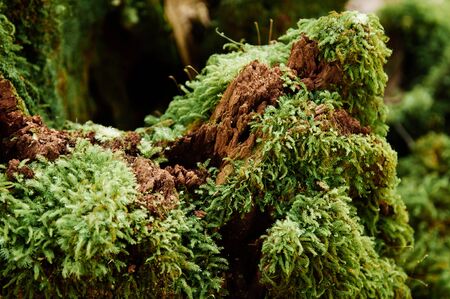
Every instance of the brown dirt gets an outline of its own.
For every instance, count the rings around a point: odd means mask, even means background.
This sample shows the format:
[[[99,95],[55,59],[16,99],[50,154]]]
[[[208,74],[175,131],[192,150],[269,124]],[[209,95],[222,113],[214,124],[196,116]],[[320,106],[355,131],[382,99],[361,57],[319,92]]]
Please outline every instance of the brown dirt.
[[[196,169],[186,169],[182,166],[177,164],[174,166],[169,166],[164,169],[169,172],[174,178],[177,189],[185,187],[191,191],[198,188],[201,185],[205,183],[208,175],[207,171],[203,171]]]
[[[13,159],[23,160],[24,159],[34,159],[39,155],[51,160],[55,159],[60,155],[66,153],[70,138],[68,132],[53,130],[45,126],[39,116],[26,116],[22,111],[17,108],[18,102],[18,96],[11,82],[3,78],[0,78],[0,137],[2,138],[0,146],[2,158],[6,160]]]
[[[329,89],[333,85],[338,85],[341,83],[343,76],[342,70],[340,66],[337,62],[329,63],[319,59],[319,52],[318,43],[303,35],[299,40],[292,45],[290,56],[286,65],[293,70],[297,76],[299,76],[308,89],[309,90]]]
[[[189,168],[195,168],[196,163],[211,159],[211,165],[223,168],[228,164],[223,158],[242,159],[250,155],[255,144],[256,136],[250,132],[249,123],[255,115],[262,114],[268,105],[276,105],[278,99],[284,92],[280,69],[276,67],[271,68],[257,61],[253,61],[243,69],[227,88],[209,120],[198,128],[171,144],[165,154],[171,165],[179,164]],[[338,63],[328,63],[320,60],[317,42],[311,40],[303,35],[292,47],[290,56],[287,63],[288,67],[292,69],[292,75],[299,76],[309,90],[326,89],[341,83],[343,77],[341,68]],[[349,116],[343,110],[336,112],[333,116],[333,124],[344,134],[359,132],[365,133],[367,128],[361,128],[358,122]]]
[[[393,209],[393,207],[385,201],[384,200],[380,200],[382,201],[379,201],[379,206],[381,214],[386,217],[392,215]]]
[[[341,135],[359,134],[363,134],[365,135],[371,133],[370,126],[362,127],[359,121],[351,116],[343,109],[337,109],[329,112],[325,105],[322,104],[315,107],[315,115],[314,119],[321,122],[321,129],[326,130],[332,128],[336,129]]]
[[[139,187],[140,197],[138,198],[138,202],[156,216],[163,217],[166,213],[168,211],[177,207],[179,203],[178,194],[175,187],[175,178],[166,170],[160,168],[147,159],[140,157],[128,157],[129,162],[134,171]]]
[[[34,173],[32,169],[31,169],[27,166],[26,165],[20,166],[20,161],[16,159],[13,159],[8,162],[8,167],[6,171],[7,176],[10,181],[14,181],[15,179],[16,174],[20,174],[24,176],[25,178],[30,179],[34,177]]]
[[[100,145],[106,148],[108,148],[114,151],[120,150],[122,151],[127,155],[133,156],[137,156],[140,152],[138,148],[138,144],[139,145],[141,140],[141,136],[138,133],[130,131],[125,133],[124,137],[118,138],[113,139],[113,140],[102,143],[100,143]]]
[[[126,133],[124,137],[103,143],[98,143],[94,137],[94,133],[69,132],[50,129],[44,124],[39,116],[28,116],[18,109],[18,96],[11,82],[0,77],[0,152],[4,161],[8,161],[8,168],[6,172],[9,179],[13,180],[17,173],[22,174],[27,178],[31,178],[35,175],[32,170],[26,166],[19,167],[20,161],[25,159],[34,160],[39,155],[53,161],[61,155],[69,153],[68,148],[75,145],[77,139],[82,138],[89,140],[94,144],[98,144],[113,151],[122,150],[136,176],[140,193],[139,202],[155,215],[161,216],[178,205],[178,195],[174,184],[180,182],[180,178],[175,178],[167,171],[162,169],[155,165],[149,160],[137,156],[139,152],[137,148],[141,139],[138,133],[132,132]],[[200,183],[199,174],[187,170],[184,174],[186,185],[193,186]]]
[[[249,155],[254,147],[256,138],[254,134],[250,132],[249,121],[257,114],[262,114],[268,105],[275,105],[279,96],[283,94],[283,82],[281,78],[281,70],[277,67],[271,68],[257,61],[253,61],[243,69],[227,88],[209,121],[196,130],[181,138],[170,146],[170,149],[165,152],[166,156],[172,164],[180,164],[189,168],[194,168],[196,163],[211,159],[211,165],[220,166],[223,158],[228,157],[232,159],[243,158]]]
[[[369,134],[371,131],[369,127],[362,127],[359,121],[351,116],[343,109],[333,111],[335,112],[332,115],[332,120],[335,127],[342,135],[359,134]]]

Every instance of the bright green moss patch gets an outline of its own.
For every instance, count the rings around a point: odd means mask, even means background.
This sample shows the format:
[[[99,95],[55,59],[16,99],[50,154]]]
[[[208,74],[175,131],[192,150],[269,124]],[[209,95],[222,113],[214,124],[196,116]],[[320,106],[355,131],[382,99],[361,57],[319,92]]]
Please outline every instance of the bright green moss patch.
[[[316,20],[303,20],[275,43],[267,46],[238,45],[240,50],[229,54],[213,56],[205,69],[195,80],[187,83],[184,96],[176,97],[165,114],[158,119],[147,119],[151,126],[142,130],[152,140],[171,140],[188,132],[188,136],[168,145],[176,147],[181,143],[204,138],[206,151],[212,141],[214,152],[220,145],[220,128],[216,138],[208,132],[221,125],[228,116],[231,130],[241,128],[242,144],[249,145],[250,136],[255,136],[255,143],[244,158],[227,157],[209,171],[212,176],[204,186],[188,197],[196,203],[198,209],[206,212],[205,221],[223,234],[225,251],[230,253],[230,292],[244,296],[256,296],[254,287],[244,285],[256,277],[260,277],[259,287],[271,297],[315,298],[320,296],[344,298],[362,294],[382,298],[411,297],[406,285],[407,275],[397,264],[401,256],[413,243],[413,231],[409,225],[406,208],[396,190],[398,179],[396,173],[397,156],[385,140],[386,127],[384,120],[386,108],[382,100],[387,77],[382,68],[390,52],[385,45],[386,38],[377,18],[353,12],[346,12],[341,14],[334,13]],[[242,106],[223,113],[226,106],[238,100],[229,94],[240,95],[239,84],[246,84],[248,68],[240,72],[248,63],[257,71],[259,62],[275,68],[278,63],[284,89],[275,104],[267,106],[263,113],[252,113],[248,129],[242,129],[241,115]],[[311,70],[321,72],[322,61],[342,70],[342,78],[330,84],[316,84],[326,90],[307,86],[303,81],[302,70],[296,73],[287,66],[296,64],[292,60],[310,56],[309,49],[314,51],[314,44],[318,47],[318,55]],[[241,244],[262,244],[261,253]],[[242,271],[240,263],[254,261]],[[304,39],[303,44],[296,44],[305,34],[312,42]],[[303,56],[295,57],[294,51],[304,51]],[[171,152],[166,163],[171,163]]]
[[[374,245],[371,239],[363,234],[363,227],[360,225],[354,209],[349,206],[351,199],[345,195],[342,189],[333,189],[326,192],[320,192],[311,197],[301,195],[297,195],[292,206],[285,219],[277,221],[265,237],[262,247],[262,257],[259,267],[262,274],[262,283],[269,285],[271,298],[316,298],[321,297],[332,298],[366,297],[389,298],[404,298],[410,296],[410,292],[405,283],[406,275],[399,267],[394,265],[387,259],[381,259],[374,250]],[[305,286],[299,289],[298,285]]]
[[[316,20],[301,20],[298,25],[300,32],[304,32],[308,37],[318,42],[322,58],[329,62],[338,61],[344,73],[344,82],[341,90],[342,100],[349,112],[360,120],[363,125],[371,125],[375,133],[386,135],[387,129],[384,123],[386,113],[382,98],[387,80],[383,67],[391,53],[385,44],[387,39],[377,17],[373,15],[366,15],[356,12],[347,12],[342,14],[334,13],[327,17],[323,17]],[[286,35],[292,38],[296,32],[292,31]]]
[[[31,180],[17,173],[15,182],[8,181],[5,174],[1,173],[0,218],[2,229],[0,240],[0,255],[2,294],[13,297],[19,294],[28,298],[40,294],[51,297],[66,297],[91,296],[95,294],[125,296],[136,296],[150,292],[157,298],[163,294],[185,294],[190,298],[219,292],[221,279],[219,275],[225,264],[224,260],[218,257],[219,250],[210,237],[203,234],[203,228],[197,218],[188,216],[181,209],[172,212],[166,219],[156,220],[149,216],[147,211],[139,207],[136,201],[138,193],[135,175],[120,155],[82,141],[73,150],[69,156],[62,156],[54,162],[40,161],[32,162],[29,166],[35,174]]]
[[[40,289],[49,294],[56,294],[67,288],[75,290],[76,286],[58,285],[57,281],[63,279],[74,281],[88,277],[98,279],[107,278],[113,272],[121,269],[126,266],[117,256],[128,253],[125,247],[136,242],[145,229],[145,212],[141,210],[128,211],[137,194],[135,178],[127,165],[111,152],[103,150],[96,146],[90,146],[85,143],[80,143],[70,157],[62,157],[53,163],[35,162],[30,166],[35,175],[33,179],[28,180],[18,177],[18,182],[14,184],[14,189],[2,194],[2,221],[3,232],[0,244],[3,265],[2,276],[10,279],[5,281],[5,285],[12,285],[16,292],[20,289],[28,296]]]

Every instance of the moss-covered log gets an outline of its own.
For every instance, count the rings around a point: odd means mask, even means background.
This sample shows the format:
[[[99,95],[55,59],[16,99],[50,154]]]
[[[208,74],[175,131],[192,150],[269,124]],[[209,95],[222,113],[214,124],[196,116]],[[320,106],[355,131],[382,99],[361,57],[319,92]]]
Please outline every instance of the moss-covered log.
[[[326,297],[331,298],[366,297],[389,298],[409,298],[411,294],[406,282],[407,276],[400,266],[400,258],[413,242],[405,205],[397,194],[396,155],[386,141],[385,108],[382,98],[387,77],[382,68],[389,54],[383,30],[376,16],[345,11],[316,19],[302,20],[277,41],[267,46],[234,45],[238,50],[232,53],[212,56],[204,70],[184,87],[185,94],[175,98],[166,112],[159,118],[147,117],[148,126],[133,132],[125,132],[93,124],[68,124],[65,131],[50,130],[37,116],[29,116],[19,107],[20,99],[13,82],[4,77],[0,83],[0,124],[2,128],[1,150],[4,170],[0,176],[0,259],[2,294],[7,297],[24,296],[77,297],[178,297],[201,298],[216,296],[235,298],[287,297],[298,298]]]

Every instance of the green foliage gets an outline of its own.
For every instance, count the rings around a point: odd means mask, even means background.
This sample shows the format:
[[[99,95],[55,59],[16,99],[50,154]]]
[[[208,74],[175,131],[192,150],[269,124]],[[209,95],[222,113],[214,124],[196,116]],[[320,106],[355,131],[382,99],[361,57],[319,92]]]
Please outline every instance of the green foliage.
[[[96,124],[89,120],[87,123],[81,124],[70,122],[66,122],[65,128],[70,130],[75,131],[86,133],[94,132],[94,137],[97,141],[101,142],[105,142],[113,140],[117,138],[123,138],[124,132],[112,127],[107,127],[102,125]]]
[[[422,120],[427,119],[427,121],[433,122],[433,115],[430,115],[430,110],[433,105],[434,100],[430,94],[429,90],[420,85],[418,85],[412,90],[404,94],[400,102],[391,104],[389,110],[388,121],[392,123],[403,123],[407,122],[409,118],[413,117]]]
[[[298,24],[299,29],[289,31],[281,40],[297,38],[300,33],[305,33],[309,38],[318,41],[322,59],[329,62],[337,61],[341,66],[344,73],[343,83],[339,90],[345,107],[350,113],[360,120],[363,125],[370,125],[375,133],[385,135],[387,131],[385,123],[386,111],[382,98],[387,80],[383,67],[391,53],[385,44],[387,39],[377,17],[373,15],[367,15],[356,12],[346,12],[341,14],[332,13],[327,17],[323,17],[316,20],[300,20]]]
[[[450,132],[450,125],[447,118],[450,114],[450,107],[448,104],[450,97],[450,45],[448,45],[443,57],[431,68],[426,76],[421,81],[410,89],[392,96],[399,99],[389,103],[390,113],[389,111],[388,122],[392,124],[401,124],[411,136],[415,139],[425,134],[429,131],[446,132]]]
[[[450,44],[448,40],[450,33],[450,21],[447,16],[450,11],[450,2],[437,3],[433,1],[404,0],[397,4],[388,6],[380,12],[381,20],[391,38],[395,53],[388,69],[393,79],[387,99],[390,110],[388,122],[410,135],[405,137],[405,133],[400,132],[398,137],[393,131],[391,142],[400,149],[403,138],[410,144],[412,139],[418,138],[431,130],[439,132],[449,132],[450,127],[447,120],[450,113],[448,102],[450,98]]]
[[[141,209],[129,210],[137,194],[134,176],[124,161],[109,151],[105,151],[96,146],[89,146],[83,142],[76,147],[70,157],[62,157],[53,163],[33,162],[30,166],[35,173],[35,178],[27,180],[19,176],[18,181],[10,191],[1,194],[1,214],[2,232],[0,244],[3,267],[1,276],[8,294],[22,292],[24,296],[29,297],[40,290],[48,296],[66,293],[73,296],[77,290],[82,290],[83,280],[89,277],[86,283],[91,284],[96,281],[109,280],[113,282],[111,275],[114,271],[118,271],[126,266],[118,256],[128,254],[126,246],[137,242],[145,232],[146,213]],[[81,282],[78,284],[64,284],[64,280]]]
[[[164,221],[156,221],[151,224],[152,231],[144,245],[149,253],[136,279],[136,283],[145,286],[139,291],[143,294],[152,294],[151,298],[177,297],[181,294],[188,298],[209,298],[217,294],[224,295],[225,291],[222,287],[223,279],[220,275],[226,267],[226,259],[220,257],[218,248],[211,237],[204,232],[203,224],[194,216],[187,217],[182,210],[172,210]]]
[[[206,66],[198,76],[192,81],[188,82],[182,88],[186,95],[177,96],[173,99],[165,113],[159,118],[152,116],[148,116],[145,121],[150,127],[146,129],[147,133],[156,141],[165,140],[173,140],[183,134],[190,126],[202,121],[206,121],[228,85],[235,77],[241,69],[252,61],[256,60],[269,65],[286,62],[291,48],[281,43],[276,43],[272,45],[258,46],[236,44],[241,47],[241,50],[227,54],[216,54],[211,56]]]
[[[241,45],[241,52],[214,56],[203,73],[192,84],[192,90],[174,100],[167,112],[148,129],[151,134],[162,128],[181,126],[179,133],[206,120],[228,83],[243,65],[256,58],[267,57],[271,66],[275,61],[272,56],[284,63],[292,45],[303,33],[318,42],[322,58],[330,62],[337,61],[342,65],[345,81],[335,89],[319,91],[298,90],[299,81],[283,74],[284,88],[291,92],[279,98],[276,106],[269,106],[262,115],[254,118],[251,124],[251,132],[258,136],[257,144],[250,156],[243,160],[230,161],[231,170],[212,170],[213,177],[193,196],[199,208],[206,211],[205,221],[212,227],[221,228],[241,217],[242,222],[257,209],[268,214],[275,223],[270,226],[262,248],[263,254],[259,267],[262,282],[267,286],[270,296],[301,298],[316,297],[351,297],[362,292],[362,297],[398,298],[409,297],[410,293],[405,284],[406,274],[396,264],[401,256],[411,245],[413,232],[409,224],[405,205],[397,193],[396,154],[384,139],[385,129],[384,119],[385,107],[381,99],[387,78],[382,68],[390,52],[383,43],[386,39],[376,17],[363,15],[355,12],[345,12],[314,20],[302,20],[275,44],[260,47]],[[362,121],[354,128],[341,127],[335,116],[345,110],[344,118]],[[368,126],[364,134],[361,126]],[[221,175],[221,184],[215,181]]]
[[[302,195],[297,195],[286,218],[276,222],[269,231],[262,246],[262,257],[259,267],[262,274],[261,282],[270,286],[270,296],[274,298],[351,298],[355,297],[368,298],[405,298],[410,296],[409,288],[405,285],[406,275],[400,268],[387,259],[380,259],[374,249],[372,240],[368,237],[363,235],[363,228],[359,223],[354,209],[350,208],[349,204],[351,200],[342,189],[333,189],[327,192],[320,192],[310,197]]]
[[[400,151],[404,143],[408,145],[399,164],[399,174],[401,181],[398,189],[408,209],[414,231],[415,247],[404,255],[405,262],[403,266],[411,278],[408,282],[415,298],[446,298],[450,292],[449,252],[450,240],[447,227],[450,219],[449,182],[449,153],[450,145],[448,136],[440,132],[449,132],[448,118],[450,110],[448,103],[450,96],[450,45],[448,37],[450,33],[450,21],[448,17],[450,10],[450,2],[406,0],[386,7],[380,13],[381,20],[391,38],[394,51],[393,60],[390,67],[390,71],[394,80],[387,100],[390,105],[389,121],[396,129],[391,135],[391,143]]]
[[[386,80],[382,66],[390,52],[384,45],[386,39],[376,17],[352,12],[334,13],[317,20],[304,20],[273,44],[260,46],[237,43],[231,44],[239,51],[211,57],[205,69],[184,87],[185,94],[176,98],[161,118],[147,117],[149,127],[138,130],[144,137],[140,149],[146,157],[159,156],[163,146],[209,119],[223,92],[243,67],[255,59],[272,67],[280,64],[286,94],[280,96],[276,105],[267,107],[262,115],[255,114],[249,130],[257,136],[256,144],[249,156],[242,160],[229,161],[225,169],[211,169],[209,181],[194,193],[187,189],[180,191],[181,205],[156,220],[138,206],[135,177],[121,155],[81,141],[72,153],[53,162],[41,161],[30,163],[36,177],[27,180],[19,175],[13,184],[0,174],[0,220],[5,227],[0,238],[3,293],[11,297],[20,293],[27,298],[39,290],[50,297],[63,296],[181,298],[204,298],[224,295],[224,279],[238,279],[239,270],[225,276],[226,262],[219,254],[219,235],[230,231],[255,243],[254,269],[244,269],[250,273],[254,271],[270,296],[301,298],[318,297],[345,297],[410,298],[410,293],[405,284],[407,274],[396,264],[412,242],[412,233],[404,203],[397,194],[396,155],[385,140],[384,107],[381,98]],[[308,91],[296,80],[287,75],[286,63],[293,43],[304,34],[318,42],[321,60],[339,63],[344,75],[342,83],[328,90]],[[88,123],[84,126],[73,125],[76,130],[95,130],[98,140],[108,140],[122,132]],[[136,22],[137,12],[128,11],[126,22]],[[237,251],[247,251],[247,245],[239,243]],[[228,244],[233,236],[224,236],[223,244]],[[231,230],[235,223],[241,224],[236,232]],[[236,261],[228,260],[234,268]]]
[[[68,0],[50,1],[37,0],[30,3],[21,0],[17,1],[0,1],[0,12],[8,18],[15,29],[15,56],[8,57],[4,62],[10,64],[9,68],[0,70],[5,77],[10,78],[32,114],[39,114],[50,124],[60,126],[66,117],[86,119],[87,115],[92,108],[88,95],[87,69],[89,62],[86,58],[91,42],[89,37],[94,23],[103,16],[108,5],[106,1],[72,1]],[[12,64],[17,60],[26,61],[26,65]]]
[[[450,175],[450,139],[447,135],[430,133],[416,141],[413,150],[413,154],[400,160],[399,170],[402,180],[399,190],[408,208],[411,218],[411,222],[415,231],[415,248],[406,254],[405,268],[411,277],[410,285],[415,298],[445,298],[450,292],[450,234],[448,228],[450,220],[450,189],[449,185]]]
[[[329,115],[334,112],[333,102],[339,101],[339,95],[326,92],[318,92],[315,96],[303,90],[292,96],[280,97],[277,108],[269,106],[262,117],[254,121],[252,128],[255,132],[260,132],[259,145],[249,161],[235,162],[235,171],[228,179],[227,183],[216,186],[212,180],[208,183],[206,199],[211,204],[206,208],[210,223],[221,225],[229,220],[233,214],[249,212],[254,203],[262,209],[271,208],[277,217],[283,217],[292,203],[297,193],[302,193],[306,190],[320,190],[320,188],[338,188],[342,186],[348,186],[348,196],[353,198],[352,205],[357,208],[361,223],[365,225],[366,233],[370,236],[375,237],[378,250],[389,256],[399,256],[412,241],[412,231],[408,224],[408,217],[404,204],[395,191],[398,180],[396,176],[396,154],[382,138],[373,134],[367,135],[357,134],[343,135],[334,128],[327,117],[315,121],[314,112],[318,105],[308,99],[313,98],[319,104],[327,105]],[[380,206],[390,206],[389,214],[380,215]]]
[[[342,66],[345,76],[343,85],[339,90],[342,97],[341,101],[353,116],[357,117],[364,125],[370,125],[375,132],[384,135],[387,129],[384,123],[385,109],[382,98],[387,77],[383,70],[383,65],[390,53],[385,44],[386,38],[376,16],[371,15],[367,16],[356,12],[346,12],[341,14],[333,13],[324,18],[301,20],[298,24],[298,28],[291,29],[274,44],[262,46],[254,46],[247,44],[230,44],[238,47],[238,51],[226,54],[218,54],[211,56],[205,68],[193,81],[187,82],[183,89],[185,95],[175,97],[166,112],[159,119],[152,116],[146,117],[146,122],[150,127],[147,132],[155,141],[164,140],[171,140],[182,135],[189,127],[208,119],[213,109],[220,99],[227,86],[243,67],[252,61],[257,60],[270,66],[286,63],[293,43],[303,34],[318,42],[322,58],[329,62],[338,61]]]
[[[24,179],[21,174],[16,176],[17,182],[8,182],[4,173],[0,174],[0,221],[2,228],[0,236],[0,255],[2,294],[9,297],[16,297],[19,293],[27,298],[42,294],[48,297],[72,297],[114,294],[119,297],[133,297],[142,294],[152,294],[153,299],[165,295],[180,296],[184,294],[190,298],[203,298],[221,292],[221,272],[226,266],[226,261],[219,257],[219,249],[212,238],[205,233],[202,223],[195,217],[186,215],[187,211],[176,209],[164,219],[154,219],[135,202],[138,194],[134,175],[120,155],[83,141],[78,144],[69,157],[61,157],[52,163],[44,161],[33,162],[29,165],[35,173],[34,179]]]
[[[170,29],[163,17],[162,4],[158,1],[135,0],[131,1],[87,0],[56,0],[52,1],[42,0],[31,1],[23,0],[0,0],[0,37],[2,45],[0,52],[0,74],[12,81],[31,114],[40,114],[49,126],[61,127],[66,119],[83,122],[95,117],[111,122],[115,121],[122,127],[130,127],[130,122],[138,122],[133,114],[141,114],[148,110],[150,101],[138,100],[139,108],[134,109],[131,97],[141,92],[139,84],[131,83],[141,76],[140,71],[135,65],[149,59],[157,59],[172,72],[179,63],[174,43],[168,37]],[[161,82],[162,91],[154,91],[156,99],[160,94],[167,97],[166,89],[173,93],[171,82],[163,75],[160,79],[157,74],[149,78],[149,82]],[[136,50],[131,45],[123,46],[124,42],[137,44]]]
[[[447,0],[439,2],[426,0],[403,0],[393,4],[388,5],[379,12],[381,21],[388,35],[392,40],[393,46],[396,47],[395,51],[403,52],[402,77],[401,87],[408,90],[421,83],[431,69],[436,66],[438,61],[442,59],[447,48],[450,44],[448,38],[450,34],[450,21],[448,18],[448,13],[450,9],[450,4]]]

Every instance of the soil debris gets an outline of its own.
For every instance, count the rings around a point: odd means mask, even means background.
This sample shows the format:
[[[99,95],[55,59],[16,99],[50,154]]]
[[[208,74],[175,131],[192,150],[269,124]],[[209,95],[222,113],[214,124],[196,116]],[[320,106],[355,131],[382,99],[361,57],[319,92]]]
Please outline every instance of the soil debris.
[[[275,105],[278,99],[283,93],[283,82],[281,78],[281,70],[277,67],[271,68],[257,61],[253,61],[243,69],[227,88],[209,121],[196,130],[192,132],[170,145],[170,149],[165,152],[166,156],[172,164],[180,164],[188,168],[194,168],[197,162],[202,162],[210,158],[212,166],[221,166],[225,157],[233,159],[247,157],[251,152],[255,144],[256,137],[250,130],[249,123],[255,115],[262,114],[268,105]]]
[[[343,135],[357,134],[361,134],[368,135],[371,131],[370,127],[366,126],[367,127],[362,127],[359,121],[349,115],[344,109],[339,109],[334,111],[332,115],[332,121],[336,129]]]
[[[128,157],[128,162],[134,171],[139,187],[140,196],[137,201],[154,215],[162,218],[168,210],[169,211],[177,207],[179,203],[178,194],[175,187],[175,178],[166,170],[160,168],[154,164],[148,159],[140,157]]]
[[[3,78],[0,78],[0,132],[1,142],[0,146],[2,158],[4,160],[16,159],[20,160],[27,159],[33,160],[39,155],[51,160],[56,159],[60,155],[66,153],[70,138],[67,132],[50,129],[42,123],[42,119],[38,116],[26,116],[18,107],[18,96],[11,82]]]
[[[141,137],[137,132],[127,131],[123,137],[116,138],[110,141],[105,142],[100,145],[104,147],[108,148],[114,151],[120,150],[122,151],[127,155],[133,156],[137,156],[140,152],[138,148],[139,145],[141,140]]]
[[[13,159],[8,162],[8,166],[6,172],[6,173],[8,180],[13,181],[15,180],[15,175],[19,174],[23,175],[25,178],[29,179],[33,178],[35,174],[34,173],[32,169],[25,165],[21,166],[21,162],[17,159]]]
[[[319,56],[320,52],[316,41],[311,40],[303,34],[300,39],[292,45],[290,56],[287,63],[287,66],[292,69],[306,86],[308,90],[315,90],[328,89],[333,85],[339,85],[341,82],[343,77],[343,73],[340,65],[336,62],[329,63],[322,60],[321,61]]]
[[[189,168],[194,168],[196,163],[211,159],[211,165],[222,168],[228,163],[223,158],[241,159],[250,155],[255,144],[256,136],[250,132],[249,123],[256,114],[262,114],[268,105],[276,105],[278,99],[284,92],[281,71],[278,67],[271,68],[257,61],[253,61],[243,69],[235,79],[230,83],[211,116],[209,121],[187,135],[169,145],[169,149],[164,152],[171,164],[179,164]],[[320,60],[318,44],[304,35],[292,46],[290,57],[287,63],[288,67],[292,69],[293,75],[299,76],[309,90],[326,89],[333,85],[341,84],[343,74],[340,66],[337,62],[329,63]],[[358,122],[350,117],[343,111],[335,114],[333,121],[344,135],[358,131],[365,132],[367,128],[361,128]]]
[[[204,218],[207,214],[205,211],[201,210],[195,210],[194,213],[195,216],[200,219]]]
[[[201,185],[205,183],[208,175],[207,171],[202,171],[198,169],[186,169],[182,166],[177,164],[174,166],[168,166],[165,168],[174,178],[177,189],[184,187],[191,191],[197,188]]]
[[[316,106],[314,110],[315,114],[314,119],[320,122],[320,125],[323,130],[327,130],[331,128],[335,129],[342,135],[359,134],[363,134],[365,135],[370,134],[371,130],[369,126],[362,127],[359,121],[348,114],[346,110],[340,109],[329,111],[325,105],[321,104],[321,105]]]

